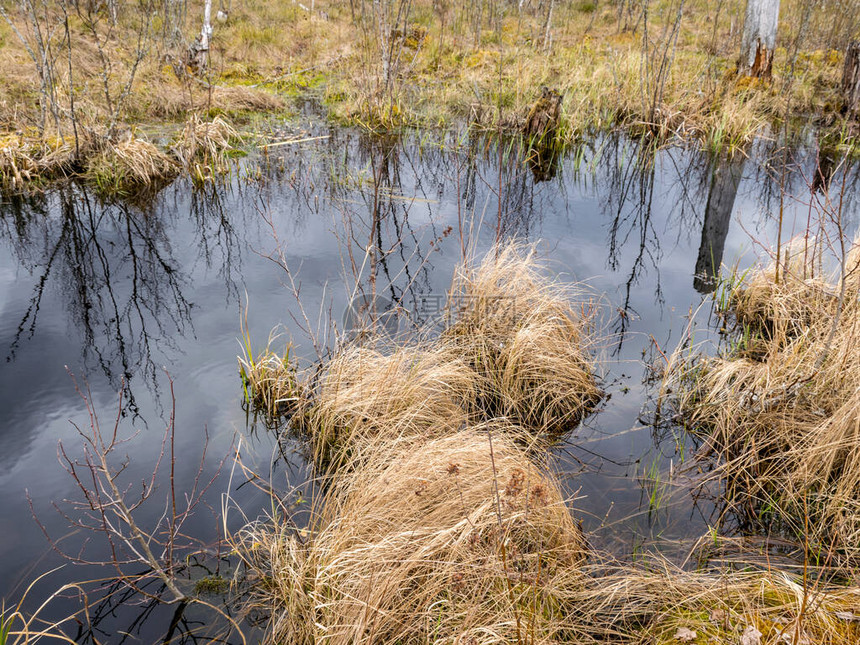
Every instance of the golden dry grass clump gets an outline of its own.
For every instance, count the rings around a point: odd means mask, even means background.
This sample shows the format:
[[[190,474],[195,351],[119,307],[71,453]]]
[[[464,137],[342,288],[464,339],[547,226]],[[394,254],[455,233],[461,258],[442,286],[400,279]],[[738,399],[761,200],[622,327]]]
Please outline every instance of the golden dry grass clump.
[[[155,71],[147,80],[142,78],[137,90],[130,97],[130,112],[153,118],[184,118],[196,110],[218,111],[223,113],[234,114],[246,111],[259,112],[275,112],[283,110],[285,104],[281,98],[265,90],[242,86],[222,86],[208,87],[200,91],[194,86],[183,85],[172,73],[168,76],[169,81],[165,83],[165,76]]]
[[[573,294],[539,271],[533,248],[511,243],[486,258],[477,268],[460,268],[455,278],[448,305],[451,322],[436,338],[426,329],[422,340],[403,345],[383,343],[371,336],[339,348],[297,387],[295,366],[266,353],[253,364],[249,346],[240,362],[244,381],[256,407],[276,419],[283,411],[276,402],[290,398],[294,389],[303,391],[293,426],[308,435],[317,466],[330,462],[338,453],[352,450],[353,439],[383,432],[403,438],[438,436],[476,422],[505,418],[528,432],[527,444],[545,443],[574,428],[602,397],[587,346],[588,315],[573,304]]]
[[[711,449],[725,462],[719,473],[726,477],[728,500],[754,517],[765,508],[776,508],[789,529],[797,533],[809,531],[837,549],[855,550],[860,540],[860,393],[860,303],[857,296],[860,283],[860,253],[857,246],[846,256],[844,276],[827,280],[799,244],[791,245],[778,271],[774,265],[761,269],[734,286],[728,299],[729,313],[734,315],[739,327],[731,347],[720,357],[676,354],[665,387],[671,389],[680,409],[692,425],[707,436]],[[813,522],[806,528],[803,520],[811,514]]]
[[[475,395],[474,374],[463,361],[452,357],[444,350],[431,346],[395,347],[388,355],[369,347],[348,346],[335,355],[320,375],[313,399],[301,421],[311,440],[315,464],[337,467],[347,455],[355,464],[357,452],[376,436],[385,434],[388,443],[400,439],[407,447],[417,439],[454,432],[464,426]]]
[[[254,588],[253,608],[265,610],[270,616],[265,643],[376,643],[388,645],[418,643],[555,643],[559,642],[672,643],[695,630],[694,642],[803,643],[855,644],[860,636],[860,623],[855,612],[860,600],[858,589],[830,585],[822,580],[752,569],[721,572],[689,572],[659,558],[645,566],[621,565],[587,549],[583,533],[570,513],[555,479],[532,462],[513,438],[518,430],[490,425],[406,446],[379,436],[367,439],[360,461],[343,468],[314,507],[308,528],[298,529],[285,518],[251,523],[233,536],[235,550],[253,576],[266,582]]]
[[[240,139],[238,131],[227,121],[219,116],[209,121],[203,120],[199,115],[195,114],[188,119],[173,148],[174,153],[184,167],[189,170],[193,178],[200,180],[210,177],[212,173],[224,173],[228,168],[228,152],[233,149],[233,144]]]
[[[28,136],[18,133],[0,134],[0,187],[20,191],[33,182],[55,176],[69,170],[75,151],[72,141],[57,140],[53,142],[47,142],[36,136]]]
[[[585,543],[553,477],[534,465],[506,433],[493,436],[477,428],[413,445],[409,448],[387,446],[388,438],[371,438],[361,452],[378,456],[363,460],[332,484],[303,538],[252,524],[239,534],[238,550],[251,566],[272,582],[260,599],[272,609],[271,642],[310,643],[341,643],[512,642],[528,638],[530,643],[550,640],[566,616],[554,593],[561,580],[578,577],[577,568],[583,561]]]
[[[97,189],[104,194],[125,196],[172,179],[178,171],[175,161],[147,140],[137,138],[132,135],[117,142],[104,142],[96,153],[87,157],[85,176],[94,183]]]
[[[549,278],[537,263],[534,248],[512,243],[490,252],[478,266],[464,266],[456,273],[449,299],[450,324],[443,334],[443,341],[452,353],[463,358],[476,372],[479,390],[478,403],[486,417],[504,416],[538,434],[557,433],[572,429],[603,397],[595,378],[595,369],[587,348],[587,327],[590,321],[584,305],[579,306],[570,289]]]
[[[760,645],[781,643],[802,644],[854,645],[860,638],[860,622],[854,612],[860,597],[860,589],[828,584],[820,580],[806,580],[783,572],[733,568],[724,571],[690,572],[657,557],[646,567],[597,562],[580,573],[586,582],[557,589],[557,593],[571,609],[558,642],[585,643],[667,644],[674,643],[726,643],[746,645]]]
[[[796,337],[803,334],[822,317],[831,318],[836,313],[838,285],[827,279],[820,267],[816,267],[816,254],[815,243],[798,239],[789,243],[782,252],[779,265],[779,274],[786,279],[777,279],[777,266],[775,262],[754,272],[737,288],[729,288],[729,307],[738,322],[764,335],[765,340]],[[744,349],[755,350],[753,346]]]

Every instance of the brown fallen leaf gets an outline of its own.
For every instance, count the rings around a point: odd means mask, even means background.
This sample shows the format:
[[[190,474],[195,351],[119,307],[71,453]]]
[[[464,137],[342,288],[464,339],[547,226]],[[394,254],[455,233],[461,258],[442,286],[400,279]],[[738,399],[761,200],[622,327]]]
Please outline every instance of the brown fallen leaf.
[[[790,630],[782,633],[779,640],[790,645],[811,645],[812,641],[804,632],[800,632],[799,638],[794,630]]]
[[[697,638],[697,632],[686,627],[679,627],[676,632],[674,638],[682,642],[691,642]]]
[[[741,645],[761,645],[761,641],[762,633],[753,626],[749,624],[745,629],[741,637]]]

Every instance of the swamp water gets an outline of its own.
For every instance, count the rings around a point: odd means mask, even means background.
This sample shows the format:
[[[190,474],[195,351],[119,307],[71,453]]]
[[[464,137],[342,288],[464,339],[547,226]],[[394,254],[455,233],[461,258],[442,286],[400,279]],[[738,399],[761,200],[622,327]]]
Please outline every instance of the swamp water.
[[[820,224],[821,178],[830,177],[831,197],[841,194],[844,227],[850,240],[856,228],[856,167],[829,170],[812,145],[786,155],[764,139],[730,160],[679,147],[651,151],[624,137],[600,137],[552,161],[527,155],[515,141],[499,145],[479,137],[408,134],[398,140],[316,126],[306,142],[272,148],[264,158],[248,156],[225,183],[196,188],[181,179],[148,200],[109,204],[73,184],[33,197],[0,200],[0,394],[0,519],[0,594],[14,603],[34,577],[66,562],[53,552],[33,514],[66,552],[78,553],[88,537],[86,560],[107,558],[103,537],[73,530],[51,505],[76,496],[75,484],[57,463],[58,439],[73,457],[80,453],[75,423],[87,425],[86,409],[68,372],[87,382],[104,430],[113,426],[123,382],[121,433],[130,438],[116,456],[130,455],[125,480],[132,486],[149,477],[161,451],[162,431],[171,413],[170,374],[176,399],[176,490],[179,495],[219,473],[219,463],[241,439],[243,462],[284,490],[302,484],[311,475],[296,442],[278,440],[245,410],[236,362],[245,307],[254,351],[262,350],[273,327],[283,325],[271,348],[279,352],[291,337],[303,366],[316,357],[308,326],[321,343],[331,342],[332,325],[342,323],[358,273],[367,289],[366,246],[378,249],[377,292],[420,318],[434,315],[465,247],[483,253],[499,239],[535,240],[544,263],[598,306],[595,352],[609,399],[554,451],[552,467],[560,472],[593,546],[629,559],[656,547],[679,562],[718,519],[715,504],[691,496],[689,465],[696,443],[675,427],[653,428],[651,370],[690,332],[690,315],[697,310],[694,343],[717,337],[708,326],[714,267],[737,263],[742,268],[763,260],[779,236],[780,187],[784,188],[782,241]],[[266,496],[237,476],[228,483],[229,458],[201,505],[183,531],[206,545],[202,556],[190,562],[190,578],[232,574],[228,549],[218,542],[222,496],[231,487],[230,530],[244,524],[236,505],[251,519],[272,507]],[[115,595],[101,606],[93,592],[94,622],[80,638],[149,643],[164,638],[174,610]],[[27,595],[33,608],[64,583],[113,575],[99,566],[68,564],[39,581]],[[138,522],[151,525],[164,511],[168,469],[162,464],[157,495],[139,510]],[[194,609],[176,632],[198,629],[214,618]],[[59,599],[45,616],[62,616],[80,607],[78,599]],[[197,469],[205,445],[207,454],[201,476]],[[291,273],[278,263],[282,253]]]

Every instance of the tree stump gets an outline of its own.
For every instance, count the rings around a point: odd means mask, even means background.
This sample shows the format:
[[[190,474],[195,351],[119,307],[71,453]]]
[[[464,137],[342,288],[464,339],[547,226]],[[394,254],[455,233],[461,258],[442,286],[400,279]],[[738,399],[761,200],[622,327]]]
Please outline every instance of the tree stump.
[[[524,129],[524,134],[533,139],[544,139],[557,129],[560,117],[563,95],[544,86],[541,89],[541,95],[533,105],[527,117]]]
[[[754,78],[770,79],[776,40],[780,0],[747,0],[744,28],[738,71],[742,75]]]
[[[212,0],[205,0],[204,9],[204,18],[201,32],[195,40],[190,46],[186,55],[188,66],[196,73],[204,72],[207,67],[210,48],[210,42],[213,32],[211,24],[211,8]]]
[[[860,110],[860,41],[851,41],[848,46],[845,55],[841,87],[845,111],[852,115],[857,115]]]
[[[555,176],[558,164],[559,154],[559,148],[556,144],[555,135],[559,125],[563,95],[544,86],[541,89],[541,94],[530,110],[522,130],[529,141],[528,161],[534,175],[535,183],[551,179]]]

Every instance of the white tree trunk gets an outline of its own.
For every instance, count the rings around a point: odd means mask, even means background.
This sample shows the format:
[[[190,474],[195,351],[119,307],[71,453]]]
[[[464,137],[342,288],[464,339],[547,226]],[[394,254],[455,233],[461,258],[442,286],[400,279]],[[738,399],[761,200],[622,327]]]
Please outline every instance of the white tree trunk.
[[[743,75],[758,78],[770,78],[777,33],[779,6],[779,0],[747,0],[744,30],[741,48],[741,55],[739,63],[739,72]]]
[[[203,26],[200,34],[192,45],[189,52],[189,56],[192,67],[197,71],[202,71],[208,66],[208,55],[210,47],[210,40],[212,35],[211,14],[212,0],[205,0]]]

